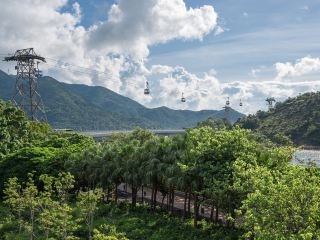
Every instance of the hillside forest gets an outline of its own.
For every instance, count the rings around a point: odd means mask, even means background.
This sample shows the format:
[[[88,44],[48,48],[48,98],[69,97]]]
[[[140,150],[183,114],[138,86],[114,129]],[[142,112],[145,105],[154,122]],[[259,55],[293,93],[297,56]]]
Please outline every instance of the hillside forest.
[[[275,142],[280,144],[284,143],[293,142],[295,145],[320,146],[320,92],[311,92],[309,93],[305,93],[293,98],[289,98],[283,102],[277,102],[274,108],[266,112],[264,111],[259,111],[255,114],[240,119],[237,123],[240,127],[253,130],[266,136]]]
[[[91,138],[75,133],[53,131],[49,125],[29,121],[22,111],[16,108],[8,102],[0,101],[0,187],[1,191],[0,216],[0,239],[6,240],[13,239],[90,239],[94,240],[157,239],[299,239],[313,240],[320,239],[320,169],[312,165],[303,166],[291,164],[292,155],[295,150],[292,146],[284,144],[280,146],[266,140],[254,131],[236,126],[226,126],[222,124],[201,124],[194,128],[188,129],[184,135],[169,137],[158,136],[144,129],[137,129],[130,133],[116,135],[97,143]],[[183,209],[176,211],[174,197],[179,192],[183,197]],[[202,218],[200,212],[204,206],[212,211],[208,218]],[[151,192],[151,199],[144,199],[140,193],[148,188]],[[124,197],[123,185],[131,189],[130,197]],[[158,195],[167,200],[161,203],[157,201]],[[281,104],[274,109],[274,113],[281,109]],[[271,112],[267,116],[276,114]]]

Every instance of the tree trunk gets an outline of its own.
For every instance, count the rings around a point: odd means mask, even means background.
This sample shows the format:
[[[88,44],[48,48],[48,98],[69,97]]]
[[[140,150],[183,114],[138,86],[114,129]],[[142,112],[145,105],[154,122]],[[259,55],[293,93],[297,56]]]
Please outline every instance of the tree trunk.
[[[113,190],[112,195],[112,199],[117,203],[118,194],[117,193],[117,188],[118,184],[116,183]]]
[[[109,202],[109,198],[110,190],[108,186],[107,191],[107,200],[106,198],[107,202]]]
[[[154,194],[154,198],[153,209],[155,210],[156,209],[157,201],[157,184],[155,187]]]
[[[141,189],[141,196],[142,206],[144,203],[144,187],[142,184]]]
[[[188,216],[192,215],[191,214],[191,191],[189,192],[188,203]]]
[[[19,215],[18,219],[19,217],[19,235],[21,233],[22,227],[22,223],[21,210],[19,210],[18,217]]]
[[[132,208],[135,208],[136,207],[137,197],[137,188],[133,186],[132,187]]]
[[[183,219],[187,218],[186,217],[186,215],[187,201],[188,195],[187,191],[185,191],[184,198],[184,202],[183,215]]]
[[[166,196],[164,193],[163,195],[161,204],[161,208],[163,208],[164,204],[164,200]]]
[[[210,218],[210,222],[213,222],[214,210],[214,206],[212,203],[211,207]]]
[[[154,195],[154,185],[152,188],[151,196],[151,200],[150,205],[151,205],[151,209],[153,209]]]
[[[219,219],[219,207],[217,202],[216,207],[216,211],[215,218],[215,222],[218,223]]]
[[[198,198],[197,194],[194,194],[194,227],[197,227],[198,223],[199,207]]]
[[[173,213],[174,209],[174,202],[175,198],[174,193],[174,189],[172,189],[171,194],[171,213]]]
[[[34,211],[32,210],[30,210],[31,224],[31,231],[30,240],[33,240],[34,234]]]

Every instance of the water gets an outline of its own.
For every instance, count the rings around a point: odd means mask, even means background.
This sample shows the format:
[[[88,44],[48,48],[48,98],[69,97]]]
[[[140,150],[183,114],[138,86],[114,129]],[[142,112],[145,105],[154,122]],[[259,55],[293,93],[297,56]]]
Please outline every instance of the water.
[[[298,150],[294,155],[293,160],[292,162],[296,164],[305,165],[306,165],[311,162],[312,164],[312,162],[319,166],[320,166],[320,150]]]

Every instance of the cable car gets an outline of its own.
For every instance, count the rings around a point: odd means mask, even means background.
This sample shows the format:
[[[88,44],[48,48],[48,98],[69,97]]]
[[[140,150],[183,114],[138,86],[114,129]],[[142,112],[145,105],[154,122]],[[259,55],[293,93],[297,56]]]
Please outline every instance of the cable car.
[[[186,98],[184,97],[184,93],[182,93],[181,102],[186,102]]]
[[[230,105],[230,101],[228,96],[226,103],[226,106],[229,106]]]
[[[149,95],[150,94],[149,85],[148,81],[146,81],[146,88],[144,89],[144,93],[145,95]]]
[[[240,98],[240,102],[239,106],[242,107],[243,105],[242,101],[241,100]]]

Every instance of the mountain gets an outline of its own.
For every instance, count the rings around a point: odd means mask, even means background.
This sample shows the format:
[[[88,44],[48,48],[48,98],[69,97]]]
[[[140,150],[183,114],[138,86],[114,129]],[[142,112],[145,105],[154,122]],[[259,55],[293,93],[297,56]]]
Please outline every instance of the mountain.
[[[42,97],[45,107],[49,123],[55,128],[69,128],[77,130],[110,130],[131,129],[135,127],[139,127],[156,129],[178,129],[195,126],[199,122],[210,118],[224,118],[224,111],[206,110],[201,111],[173,110],[166,107],[152,108],[154,109],[147,108],[133,100],[118,94],[106,88],[95,86],[90,86],[79,84],[69,84],[60,82],[50,77],[43,77],[39,79],[39,91]],[[0,70],[0,98],[7,100],[11,99],[13,92],[16,77],[8,75]],[[234,122],[244,115],[232,109],[229,115],[231,121]]]
[[[275,108],[267,112],[261,111],[258,112],[254,115],[250,115],[241,119],[238,124],[242,127],[258,131],[270,138],[271,140],[278,141],[284,140],[281,134],[289,138],[297,145],[302,145],[320,146],[320,92],[311,92],[298,96],[294,98],[290,98],[283,102],[275,104]]]

